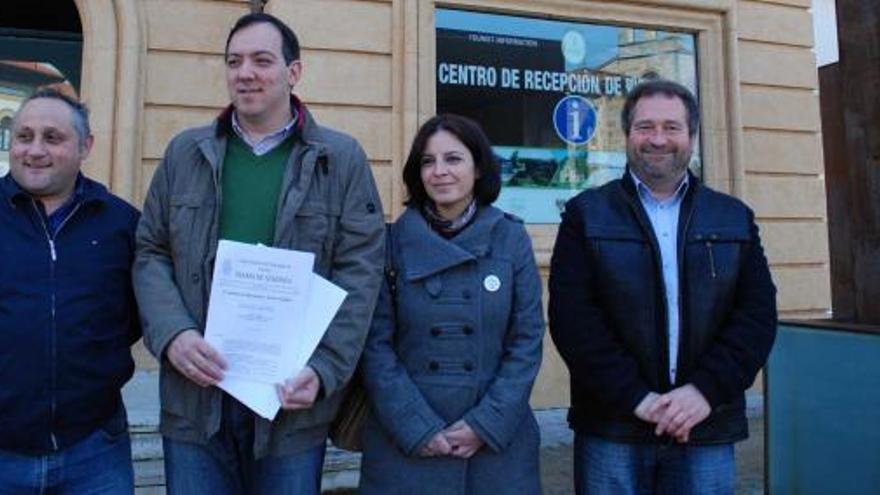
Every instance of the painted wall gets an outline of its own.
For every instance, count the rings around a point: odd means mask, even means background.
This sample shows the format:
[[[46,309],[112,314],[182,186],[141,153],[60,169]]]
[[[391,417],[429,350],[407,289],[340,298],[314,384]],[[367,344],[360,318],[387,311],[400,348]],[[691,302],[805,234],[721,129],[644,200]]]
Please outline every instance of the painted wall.
[[[756,211],[779,292],[779,306],[783,317],[823,317],[830,307],[828,247],[816,70],[810,0],[647,0],[631,1],[543,0],[451,0],[443,5],[602,22],[639,22],[664,27],[685,27],[698,31],[705,119],[707,181],[714,187],[743,197]],[[229,26],[249,8],[245,0],[79,0],[85,32],[84,82],[114,87],[112,108],[99,111],[97,127],[113,146],[98,155],[105,161],[88,169],[139,206],[168,140],[183,128],[208,122],[227,102],[222,53]],[[304,79],[296,90],[322,123],[344,130],[360,140],[368,154],[387,214],[394,217],[402,211],[403,187],[399,179],[402,162],[419,123],[434,111],[433,4],[425,0],[271,0],[266,10],[290,22],[303,44]],[[545,361],[532,401],[536,406],[567,405],[567,375],[548,337]],[[532,227],[536,253],[545,278],[555,227]],[[98,45],[89,45],[89,25],[108,25],[99,4],[112,5],[120,22]],[[155,367],[155,361],[140,349],[137,362],[141,368]],[[110,59],[120,77],[109,81],[101,75]],[[84,93],[90,102],[101,94],[86,87]]]

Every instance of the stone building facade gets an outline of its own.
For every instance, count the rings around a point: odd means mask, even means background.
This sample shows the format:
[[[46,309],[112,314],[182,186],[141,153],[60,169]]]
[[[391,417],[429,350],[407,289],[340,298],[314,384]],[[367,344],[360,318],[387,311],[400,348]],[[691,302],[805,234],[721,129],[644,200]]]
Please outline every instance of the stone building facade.
[[[637,26],[646,30],[683,30],[696,35],[697,80],[704,118],[702,137],[703,177],[709,185],[742,198],[756,210],[779,295],[781,317],[824,317],[830,306],[828,241],[817,76],[809,0],[445,0],[442,7],[543,18]],[[250,10],[255,2],[240,0],[71,0],[79,13],[83,34],[81,95],[91,107],[96,142],[86,172],[139,206],[147,188],[169,139],[183,128],[210,121],[227,102],[222,51],[228,30],[236,18]],[[264,10],[283,18],[295,29],[303,45],[304,78],[296,90],[320,121],[356,136],[367,152],[389,220],[401,213],[404,193],[400,170],[417,126],[436,111],[434,0],[269,0]],[[567,405],[567,377],[548,337],[545,361],[532,398],[536,408]],[[529,225],[541,271],[546,277],[556,226]],[[647,46],[676,42],[648,37],[641,40],[621,40],[631,56]],[[663,64],[695,56],[671,45]],[[637,56],[611,62],[603,69],[616,71],[640,61]],[[154,369],[155,361],[141,349],[137,351],[140,369]],[[609,133],[600,139],[622,139]]]

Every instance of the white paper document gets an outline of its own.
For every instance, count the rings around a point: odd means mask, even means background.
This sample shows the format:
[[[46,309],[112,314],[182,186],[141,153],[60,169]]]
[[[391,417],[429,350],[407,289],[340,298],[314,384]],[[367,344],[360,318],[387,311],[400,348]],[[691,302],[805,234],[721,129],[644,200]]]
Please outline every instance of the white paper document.
[[[311,295],[305,317],[301,320],[302,327],[310,329],[290,339],[285,352],[287,370],[285,378],[293,377],[305,366],[346,296],[347,292],[316,274],[312,274]],[[226,376],[219,386],[265,419],[273,419],[279,410],[281,405],[274,386]]]
[[[205,339],[223,355],[228,365],[219,386],[263,417],[272,420],[280,407],[274,386],[295,375],[307,362],[346,296],[346,292],[312,272],[315,254],[221,240],[217,252],[206,326]]]

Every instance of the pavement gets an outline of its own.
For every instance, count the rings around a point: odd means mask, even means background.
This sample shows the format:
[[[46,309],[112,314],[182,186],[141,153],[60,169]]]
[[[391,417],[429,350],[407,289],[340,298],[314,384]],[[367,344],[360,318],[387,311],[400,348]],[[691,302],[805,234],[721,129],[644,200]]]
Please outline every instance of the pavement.
[[[157,431],[158,423],[158,378],[156,372],[138,371],[122,392],[128,409],[135,469],[136,495],[165,495],[162,460],[161,439]],[[563,495],[573,493],[572,443],[573,435],[565,420],[566,408],[535,410],[541,430],[541,474],[544,495]],[[747,396],[750,438],[736,445],[737,478],[736,495],[763,494],[764,472],[764,429],[762,396],[755,392],[750,392]],[[322,489],[324,494],[343,495],[356,493],[360,455],[339,450],[331,446],[326,453]]]
[[[764,425],[762,417],[749,418],[750,438],[735,445],[737,469],[736,495],[754,495],[763,494],[764,472]],[[543,443],[540,460],[543,495],[568,495],[573,493],[573,481],[572,438],[569,433],[568,439],[556,442]],[[353,483],[345,487],[326,488],[323,494],[342,495],[354,494],[358,492],[351,487],[356,486],[356,475],[351,479]],[[537,412],[539,416],[552,419],[554,424],[559,417],[564,418],[564,410],[545,410]]]

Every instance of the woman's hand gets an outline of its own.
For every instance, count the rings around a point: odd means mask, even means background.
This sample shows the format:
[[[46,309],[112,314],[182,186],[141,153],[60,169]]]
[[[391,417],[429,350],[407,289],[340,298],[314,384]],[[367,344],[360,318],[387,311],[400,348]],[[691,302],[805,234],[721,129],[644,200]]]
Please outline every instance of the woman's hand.
[[[483,445],[483,441],[464,420],[459,420],[442,432],[449,444],[452,456],[467,459],[474,455]]]
[[[451,447],[444,434],[444,432],[439,432],[419,451],[419,455],[423,457],[432,457],[451,454]]]

